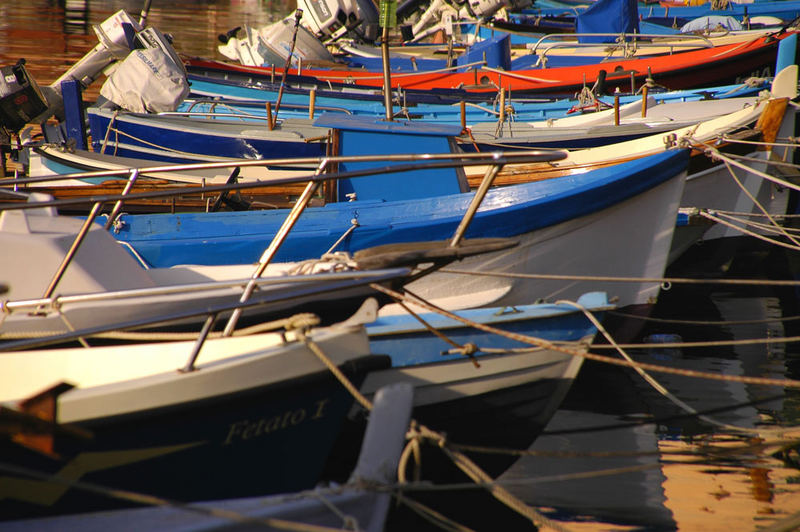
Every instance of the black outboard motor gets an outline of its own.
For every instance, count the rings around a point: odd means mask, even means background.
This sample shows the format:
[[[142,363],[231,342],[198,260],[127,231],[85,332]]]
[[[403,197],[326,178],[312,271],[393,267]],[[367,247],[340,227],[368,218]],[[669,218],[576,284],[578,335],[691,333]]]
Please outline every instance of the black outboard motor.
[[[35,119],[48,109],[48,103],[37,83],[27,72],[24,59],[20,59],[14,66],[0,67],[0,125],[8,134],[18,132],[21,128]]]
[[[135,34],[141,31],[139,24],[123,11],[119,11],[104,22],[94,28],[100,42],[80,60],[49,86],[38,86],[25,69],[25,63],[22,59],[15,66],[0,67],[0,129],[13,134],[29,123],[44,123],[51,115],[63,120],[63,101],[61,93],[61,82],[69,79],[76,80],[85,88],[101,75],[105,69],[117,61],[125,58],[132,49]]]

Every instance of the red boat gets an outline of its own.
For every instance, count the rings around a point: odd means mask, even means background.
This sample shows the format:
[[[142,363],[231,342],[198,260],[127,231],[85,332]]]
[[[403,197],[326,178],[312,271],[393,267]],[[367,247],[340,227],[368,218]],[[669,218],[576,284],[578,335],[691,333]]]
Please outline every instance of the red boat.
[[[572,95],[586,85],[591,86],[605,72],[605,91],[612,91],[617,87],[624,91],[630,91],[632,83],[637,90],[650,76],[656,83],[673,90],[739,83],[752,76],[767,77],[774,75],[779,41],[794,32],[784,32],[761,37],[742,43],[725,45],[669,54],[575,66],[511,71],[482,67],[466,72],[426,72],[396,73],[391,76],[391,87],[413,90],[445,90],[460,89],[472,92],[494,93],[501,87],[514,94],[530,93]],[[325,68],[302,68],[302,72],[292,69],[287,74],[297,74],[323,81],[370,87],[381,88],[384,82],[382,74],[365,70]],[[279,77],[282,69],[269,67],[252,67],[222,62],[193,58],[186,60],[188,66],[206,69],[219,69],[261,75],[273,73]]]

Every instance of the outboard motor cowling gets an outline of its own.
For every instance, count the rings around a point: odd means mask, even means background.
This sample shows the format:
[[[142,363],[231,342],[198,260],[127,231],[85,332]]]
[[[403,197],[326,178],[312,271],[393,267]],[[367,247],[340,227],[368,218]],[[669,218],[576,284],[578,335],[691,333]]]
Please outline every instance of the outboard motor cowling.
[[[129,111],[142,113],[153,112],[174,111],[189,93],[189,85],[185,69],[181,60],[165,36],[157,28],[149,27],[136,35],[136,48],[120,63],[102,86],[100,93],[104,98]]]

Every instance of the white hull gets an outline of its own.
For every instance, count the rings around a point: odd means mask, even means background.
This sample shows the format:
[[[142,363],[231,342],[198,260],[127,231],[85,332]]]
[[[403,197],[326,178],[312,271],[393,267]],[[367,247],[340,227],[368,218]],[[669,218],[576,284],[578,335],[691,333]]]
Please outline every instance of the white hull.
[[[685,180],[682,174],[642,194],[602,211],[524,235],[520,239],[520,245],[511,249],[464,260],[454,264],[451,269],[500,273],[657,278],[662,277],[667,264],[677,212]],[[497,276],[452,274],[438,272],[408,285],[411,291],[427,299],[445,298],[450,294],[495,291],[501,296],[491,306],[527,304],[534,301],[566,299],[574,300],[589,291],[603,291],[620,306],[653,303],[659,292],[659,284],[652,282],[610,282],[599,280],[566,282],[562,280],[507,278]],[[564,248],[571,251],[567,254],[563,253]]]
[[[300,341],[283,343],[278,333],[240,337],[211,339],[205,342],[199,356],[196,371],[185,373],[177,371],[187,365],[195,341],[75,348],[62,348],[3,353],[0,357],[0,401],[14,401],[31,396],[61,382],[67,382],[77,387],[59,396],[58,421],[62,423],[117,415],[198,400],[277,382],[324,370],[326,366]],[[359,355],[370,354],[368,339],[363,327],[319,329],[312,337],[335,365]]]
[[[362,393],[370,395],[386,384],[400,382],[412,384],[414,388],[414,406],[421,406],[477,396],[541,380],[559,381],[558,388],[563,384],[565,394],[578,372],[584,360],[580,357],[545,349],[524,353],[513,353],[480,357],[480,367],[476,368],[471,359],[466,357],[451,361],[402,367],[395,367],[370,373],[361,388]],[[570,348],[585,353],[591,340],[591,335],[581,341],[569,344]],[[563,398],[563,394],[558,397],[558,403]]]

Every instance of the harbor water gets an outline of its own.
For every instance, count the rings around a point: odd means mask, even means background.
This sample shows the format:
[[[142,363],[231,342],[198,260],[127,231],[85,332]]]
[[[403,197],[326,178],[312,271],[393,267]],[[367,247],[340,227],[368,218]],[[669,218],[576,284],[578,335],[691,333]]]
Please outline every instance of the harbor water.
[[[575,384],[543,434],[497,479],[500,484],[522,501],[567,530],[586,531],[615,530],[751,531],[795,517],[800,528],[800,458],[797,443],[800,421],[800,390],[739,381],[737,376],[800,380],[800,284],[779,286],[771,281],[800,279],[800,253],[745,241],[735,248],[722,250],[696,245],[666,275],[677,280],[663,288],[658,303],[634,341],[648,346],[624,348],[635,360],[680,369],[685,373],[652,373],[660,389],[629,368],[593,361],[586,362]],[[29,71],[41,85],[53,81],[98,42],[92,27],[122,8],[137,18],[145,2],[136,0],[4,0],[0,5],[0,65],[11,65],[24,57]],[[220,59],[217,36],[241,25],[259,27],[292,12],[294,1],[239,0],[153,0],[147,21],[173,37],[175,48],[182,54]],[[531,523],[488,497],[473,499],[455,494],[446,518],[478,530],[531,530]],[[388,528],[392,530],[437,529],[432,523],[392,511]],[[712,380],[692,376],[691,371],[733,376],[732,380]],[[88,101],[97,96],[103,77],[84,94]],[[617,358],[616,352],[603,345],[592,351]],[[680,283],[680,279],[704,279],[705,283]]]

